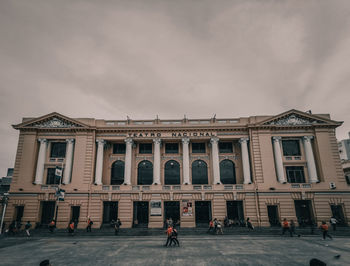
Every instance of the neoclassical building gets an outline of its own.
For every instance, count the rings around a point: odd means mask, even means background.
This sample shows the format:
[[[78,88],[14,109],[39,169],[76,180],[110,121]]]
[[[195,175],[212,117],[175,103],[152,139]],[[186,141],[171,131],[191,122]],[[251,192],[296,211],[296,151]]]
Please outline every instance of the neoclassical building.
[[[22,123],[12,126],[20,132],[8,207],[5,218],[7,223],[13,220],[31,221],[45,224],[56,217],[58,228],[65,228],[70,220],[79,220],[79,227],[85,227],[87,217],[91,217],[96,228],[109,223],[113,219],[120,218],[124,227],[145,226],[152,228],[162,227],[165,219],[170,218],[179,222],[181,227],[193,227],[208,223],[209,219],[216,218],[223,220],[226,216],[237,224],[249,217],[255,225],[267,226],[278,225],[283,218],[294,219],[301,225],[316,221],[328,220],[333,214],[343,224],[348,224],[350,217],[350,188],[344,177],[334,130],[343,123],[332,120],[328,114],[313,114],[292,110],[273,116],[257,116],[223,119],[213,118],[209,119],[151,120],[104,120],[89,118],[70,118],[54,112],[38,118],[24,118]]]

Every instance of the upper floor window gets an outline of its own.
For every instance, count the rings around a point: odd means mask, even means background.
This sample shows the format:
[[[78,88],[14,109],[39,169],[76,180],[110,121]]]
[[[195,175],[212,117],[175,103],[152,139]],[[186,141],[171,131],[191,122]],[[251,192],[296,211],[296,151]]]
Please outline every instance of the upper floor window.
[[[192,143],[192,153],[204,153],[206,152],[206,148],[205,143]]]
[[[300,144],[299,140],[295,139],[288,139],[286,140],[282,140],[283,154],[285,156],[301,156],[300,145]]]
[[[118,185],[123,184],[124,180],[124,162],[119,160],[113,163],[111,169],[111,185]]]
[[[117,144],[113,144],[113,154],[125,154],[126,148],[126,144],[124,143],[115,143]]]
[[[222,183],[223,184],[236,184],[236,177],[235,168],[235,164],[230,160],[224,159],[226,160],[221,161],[220,164],[220,180]]]
[[[287,166],[286,169],[286,171],[288,183],[305,183],[304,168],[303,166]]]
[[[151,185],[153,181],[153,165],[150,161],[144,160],[138,164],[137,183],[139,185]]]
[[[174,160],[171,160],[165,163],[164,174],[164,180],[165,185],[175,185],[180,184],[180,166],[178,162]]]
[[[179,152],[179,148],[178,143],[166,143],[165,146],[165,153],[176,154]]]
[[[208,184],[208,173],[207,166],[206,162],[205,162],[201,160],[197,160],[192,163],[192,184]]]
[[[232,144],[234,143],[230,142],[219,142],[219,152],[222,153],[232,153],[233,151],[233,146]]]
[[[350,174],[346,174],[348,175],[345,175],[346,182],[349,186],[350,184]]]
[[[66,143],[64,142],[55,142],[51,143],[51,149],[50,158],[65,158],[66,152]]]
[[[56,168],[48,168],[47,171],[47,179],[46,184],[59,184],[60,182],[60,177],[55,175]]]
[[[140,143],[139,146],[139,153],[142,154],[152,154],[152,144],[150,143]]]

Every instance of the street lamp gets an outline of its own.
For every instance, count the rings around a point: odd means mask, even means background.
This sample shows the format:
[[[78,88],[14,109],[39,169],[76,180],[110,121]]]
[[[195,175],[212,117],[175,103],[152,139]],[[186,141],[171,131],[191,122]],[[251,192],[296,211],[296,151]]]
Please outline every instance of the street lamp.
[[[0,228],[0,234],[2,234],[3,221],[4,221],[5,214],[9,196],[9,193],[4,193],[2,198],[2,202],[3,208],[1,221]]]

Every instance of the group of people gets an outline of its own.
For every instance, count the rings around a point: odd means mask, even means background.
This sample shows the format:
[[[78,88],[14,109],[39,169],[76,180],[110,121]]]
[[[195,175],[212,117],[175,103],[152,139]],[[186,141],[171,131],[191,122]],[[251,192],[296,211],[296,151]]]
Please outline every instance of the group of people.
[[[225,217],[224,222],[224,224],[219,220],[216,218],[213,219],[215,220],[210,220],[209,225],[209,227],[207,233],[218,234],[223,234],[223,225],[225,226],[226,227],[230,227],[231,225],[228,218],[229,217]],[[247,226],[248,230],[254,230],[254,227],[250,220],[249,216],[246,221],[243,223]]]
[[[13,236],[17,234],[21,231],[22,223],[19,221],[15,221],[15,220],[11,222],[7,231],[8,235],[12,235]],[[28,220],[27,222],[24,227],[24,229],[26,233],[27,237],[31,237],[30,230],[32,228],[32,224]]]
[[[173,242],[176,247],[176,243],[178,246],[180,246],[177,238],[178,234],[177,230],[171,225],[169,225],[166,231],[167,236],[167,240],[165,245],[164,245],[165,247],[172,246]]]

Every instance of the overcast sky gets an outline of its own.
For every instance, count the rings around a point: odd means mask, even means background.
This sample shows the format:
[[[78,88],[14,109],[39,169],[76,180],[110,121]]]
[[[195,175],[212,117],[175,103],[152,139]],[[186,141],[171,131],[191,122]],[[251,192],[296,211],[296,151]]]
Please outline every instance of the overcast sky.
[[[21,122],[22,117],[38,117],[54,111],[70,117],[89,117],[107,119],[125,119],[127,115],[134,119],[153,119],[158,114],[161,119],[172,118],[183,118],[184,113],[189,118],[229,117],[261,115],[276,115],[293,108],[303,111],[311,110],[315,113],[330,113],[333,120],[345,122],[337,131],[337,138],[342,139],[347,138],[350,128],[350,1],[265,0],[253,1],[188,0],[138,1],[133,0],[117,1],[98,0],[92,1],[0,0],[0,176],[5,176],[7,167],[13,167],[19,133],[10,126]]]

